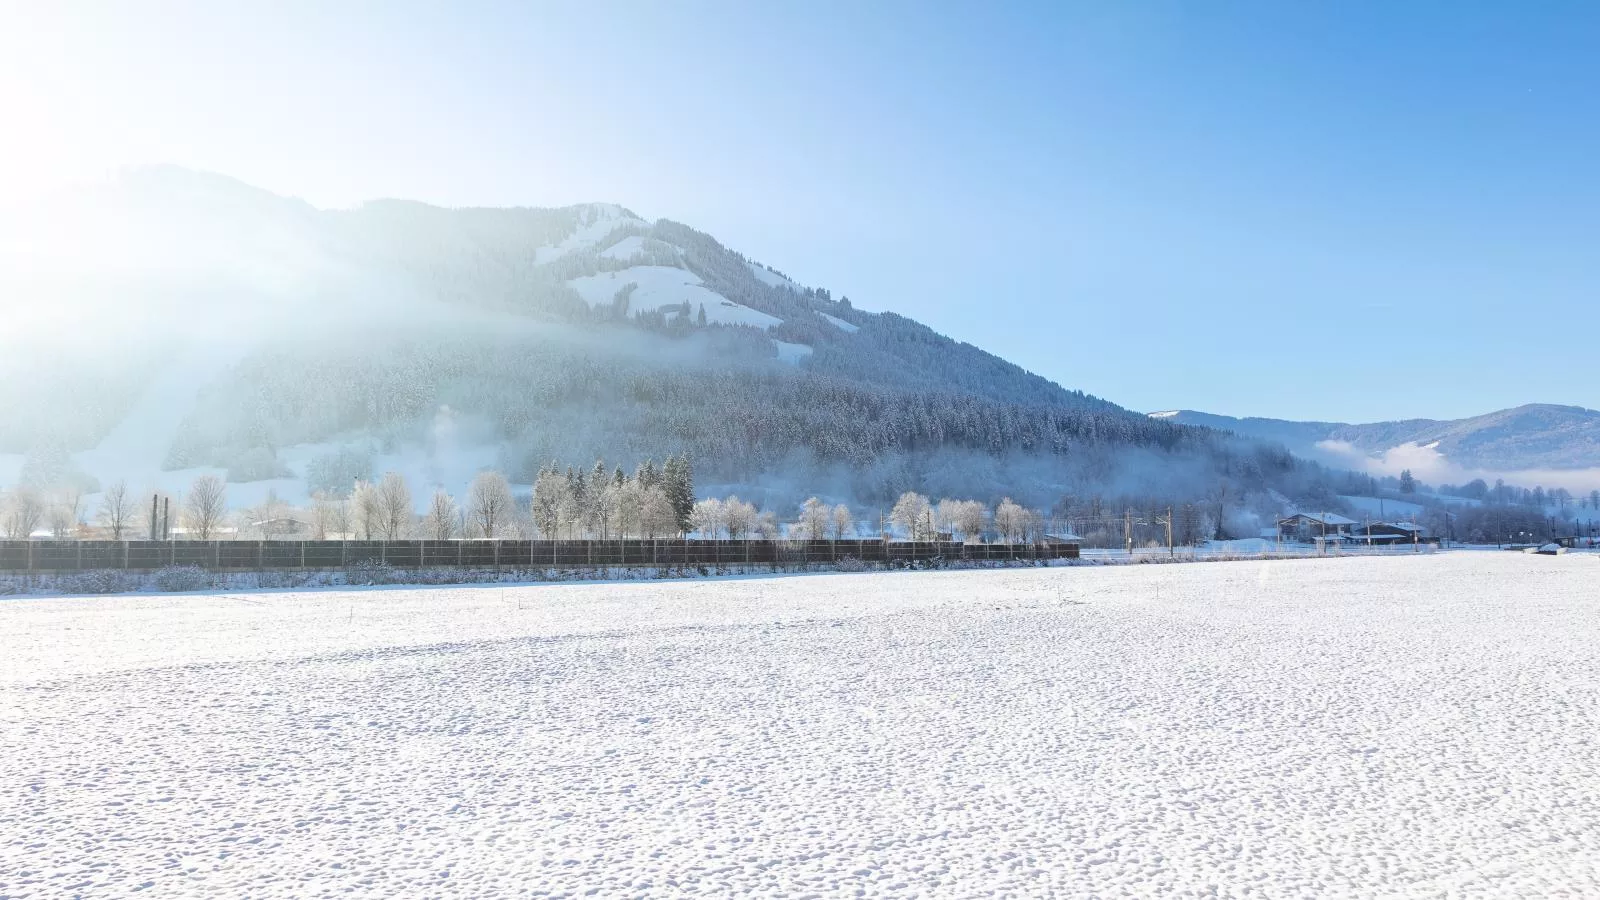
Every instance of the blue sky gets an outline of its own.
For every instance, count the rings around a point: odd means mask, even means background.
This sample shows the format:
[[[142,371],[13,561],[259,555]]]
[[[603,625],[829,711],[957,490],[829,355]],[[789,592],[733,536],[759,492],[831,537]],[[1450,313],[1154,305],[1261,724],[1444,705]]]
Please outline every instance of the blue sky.
[[[395,195],[451,205],[550,205],[601,199],[703,228],[738,250],[870,309],[896,309],[1065,384],[1138,409],[1195,408],[1228,414],[1351,420],[1465,416],[1530,401],[1600,406],[1596,320],[1600,289],[1600,6],[1592,4],[1129,3],[962,5],[883,3],[269,5],[19,5],[0,44],[0,114],[16,126],[0,188],[21,189],[137,163],[173,161],[330,206]]]

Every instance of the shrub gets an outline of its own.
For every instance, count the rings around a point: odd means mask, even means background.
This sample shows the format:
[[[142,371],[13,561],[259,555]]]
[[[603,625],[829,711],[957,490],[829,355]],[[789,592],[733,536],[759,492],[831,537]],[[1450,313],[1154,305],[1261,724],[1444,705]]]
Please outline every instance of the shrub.
[[[345,584],[350,585],[384,585],[398,583],[401,579],[401,573],[384,561],[376,560],[363,560],[345,568]]]
[[[290,589],[303,587],[318,580],[320,573],[292,571],[262,571],[255,574],[256,587],[262,589]]]
[[[153,580],[157,589],[164,592],[176,592],[202,590],[212,586],[212,579],[209,573],[200,567],[186,565],[163,567],[154,574]]]
[[[101,594],[122,593],[135,589],[132,581],[124,572],[108,569],[100,569],[83,572],[64,577],[59,585],[62,593]]]
[[[835,562],[835,570],[842,572],[862,572],[867,571],[869,567],[866,562],[858,558],[851,556],[846,556]]]

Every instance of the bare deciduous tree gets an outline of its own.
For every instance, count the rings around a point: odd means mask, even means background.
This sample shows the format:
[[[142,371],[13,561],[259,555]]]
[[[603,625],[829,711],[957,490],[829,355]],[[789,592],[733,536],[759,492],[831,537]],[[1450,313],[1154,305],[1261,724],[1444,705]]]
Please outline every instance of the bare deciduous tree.
[[[44,516],[44,504],[35,490],[25,486],[19,488],[3,499],[4,528],[7,538],[13,540],[27,540],[39,526]]]
[[[442,541],[454,539],[459,515],[458,506],[449,493],[440,487],[434,493],[422,521],[422,532],[426,539]]]
[[[315,539],[322,540],[330,539],[330,535],[338,535],[339,540],[345,539],[351,532],[349,504],[345,498],[319,491],[313,495],[313,530]]]
[[[715,540],[724,525],[723,501],[713,498],[708,498],[696,502],[691,513],[691,530],[699,532],[704,537]]]
[[[640,513],[640,530],[644,538],[653,540],[659,537],[676,532],[678,524],[676,512],[664,490],[658,486],[645,491]]]
[[[469,502],[470,516],[475,527],[484,538],[495,538],[503,527],[507,525],[513,509],[513,501],[509,485],[504,476],[494,471],[487,471],[479,474],[474,480],[471,486]]]
[[[136,510],[125,482],[119,481],[112,484],[104,490],[97,516],[99,523],[110,531],[112,540],[122,540],[135,515]]]
[[[897,501],[890,513],[890,521],[906,530],[911,540],[927,540],[931,535],[933,514],[931,506],[927,498],[914,492],[905,492]]]
[[[544,538],[557,539],[563,522],[563,516],[569,505],[570,485],[563,476],[552,470],[540,472],[533,486],[531,506],[531,514],[535,525]]]
[[[48,503],[46,513],[47,525],[53,537],[59,540],[70,538],[78,522],[81,503],[81,492],[76,488],[68,488],[54,495]]]
[[[279,499],[275,491],[269,490],[267,497],[258,505],[244,512],[244,518],[252,531],[262,539],[270,540],[297,529],[298,525],[289,515],[289,506]]]
[[[350,494],[350,509],[355,532],[360,534],[364,540],[371,540],[380,529],[383,515],[382,506],[377,489],[373,484],[365,480],[356,482]]]
[[[185,516],[188,530],[201,540],[209,540],[214,532],[223,524],[227,513],[225,484],[222,479],[214,475],[202,475],[195,479],[185,500]]]
[[[843,540],[850,532],[854,524],[854,519],[848,507],[844,504],[840,504],[833,507],[831,514],[832,537],[836,540]]]
[[[756,524],[757,512],[753,505],[740,499],[736,496],[731,496],[722,502],[722,524],[729,538],[735,540],[744,538]]]
[[[816,540],[826,539],[831,519],[831,508],[816,497],[810,497],[802,504],[797,524],[802,536],[807,539]]]
[[[623,537],[641,534],[642,511],[647,491],[638,480],[629,480],[618,487],[616,493],[616,501],[615,526],[618,534]]]
[[[384,474],[376,489],[379,517],[376,529],[383,540],[401,540],[409,534],[413,514],[411,494],[403,476],[393,471]]]
[[[994,515],[995,530],[1008,542],[1016,542],[1022,538],[1028,526],[1026,510],[1007,496],[996,508]]]

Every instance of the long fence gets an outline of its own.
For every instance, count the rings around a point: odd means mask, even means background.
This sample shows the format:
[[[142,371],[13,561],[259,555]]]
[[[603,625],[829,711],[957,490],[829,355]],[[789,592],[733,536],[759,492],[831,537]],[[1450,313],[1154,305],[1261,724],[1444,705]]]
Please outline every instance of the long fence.
[[[214,571],[243,571],[285,569],[336,569],[362,564],[384,564],[399,568],[455,567],[514,568],[629,566],[801,565],[854,559],[865,562],[984,561],[1078,558],[1076,544],[971,544],[952,542],[890,542],[878,540],[750,541],[651,540],[257,541],[0,541],[0,572],[69,572],[107,569],[145,571],[171,566],[195,566]]]

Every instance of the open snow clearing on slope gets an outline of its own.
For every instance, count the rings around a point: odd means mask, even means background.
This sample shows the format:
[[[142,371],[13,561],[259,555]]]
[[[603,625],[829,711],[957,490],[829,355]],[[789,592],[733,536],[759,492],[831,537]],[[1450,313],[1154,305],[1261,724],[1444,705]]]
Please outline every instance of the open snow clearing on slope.
[[[580,277],[567,282],[591,307],[610,306],[619,291],[631,283],[636,285],[629,297],[630,311],[651,310],[688,303],[691,317],[703,306],[709,323],[752,326],[762,328],[782,323],[779,318],[738,304],[707,288],[693,273],[675,267],[647,265],[631,267],[623,270]]]
[[[841,330],[847,333],[854,333],[860,330],[858,326],[843,319],[825,313],[819,313],[823,318]]]
[[[1600,557],[1462,553],[1406,558],[757,578],[696,582],[0,601],[0,894],[21,897],[126,893],[286,896],[487,896],[538,887],[553,894],[648,895],[667,893],[1088,896],[1592,896],[1600,892],[1600,833],[1593,827],[1600,788],[1600,609],[1592,589]]]

